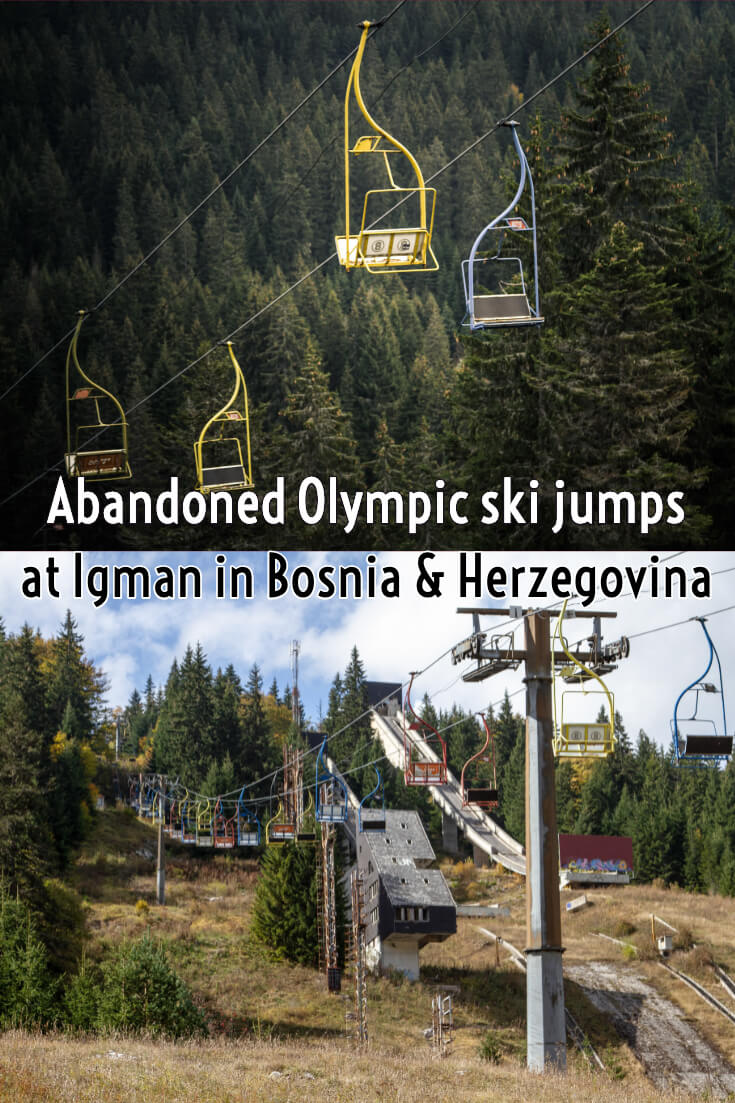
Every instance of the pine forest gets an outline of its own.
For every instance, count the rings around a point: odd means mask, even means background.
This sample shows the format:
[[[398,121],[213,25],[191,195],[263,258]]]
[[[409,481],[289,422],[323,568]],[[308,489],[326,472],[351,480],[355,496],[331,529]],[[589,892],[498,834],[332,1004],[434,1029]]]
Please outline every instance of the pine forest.
[[[561,71],[639,7],[629,3],[408,0],[369,38],[362,66],[362,94],[372,113],[409,147],[437,194],[433,242],[438,271],[380,277],[327,261],[344,226],[344,96],[360,20],[386,18],[395,5],[316,0],[268,3],[4,3],[0,8],[2,294],[0,298],[3,545],[7,548],[412,547],[542,547],[729,546],[735,515],[732,471],[735,136],[735,7],[721,2],[655,2],[562,79]],[[80,310],[89,310],[79,337],[79,361],[127,410],[131,481],[94,487],[160,493],[177,477],[183,492],[195,488],[193,444],[232,388],[232,368],[222,341],[230,334],[248,388],[254,488],[264,495],[284,476],[290,503],[280,527],[230,525],[47,526],[46,519],[67,448],[64,367],[69,335]],[[573,534],[554,534],[548,511],[538,525],[484,527],[476,507],[462,526],[425,525],[418,535],[392,520],[358,521],[352,531],[302,520],[290,499],[309,476],[349,492],[472,491],[472,503],[510,477],[519,488],[536,480],[543,503],[560,483],[586,491],[683,496],[685,519],[677,525],[580,524]],[[508,127],[494,127],[515,115],[535,186],[542,325],[467,335],[460,265],[480,231],[514,195],[520,169]],[[631,811],[658,759],[639,749],[594,784],[615,785]]]

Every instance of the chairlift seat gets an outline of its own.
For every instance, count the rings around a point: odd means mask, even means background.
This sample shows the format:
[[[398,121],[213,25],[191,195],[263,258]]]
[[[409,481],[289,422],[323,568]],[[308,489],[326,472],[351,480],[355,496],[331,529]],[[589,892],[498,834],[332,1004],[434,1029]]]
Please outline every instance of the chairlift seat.
[[[297,842],[316,842],[316,831],[301,831],[301,830],[297,832],[296,839]]]
[[[127,466],[126,453],[118,449],[102,451],[65,453],[66,467],[67,476],[83,476],[88,477],[104,475],[109,476],[120,474],[127,474]]]
[[[213,467],[206,467],[202,469],[202,488],[208,490],[221,489],[248,488],[253,486],[247,477],[244,464],[243,463]]]
[[[204,834],[200,833],[196,838],[196,845],[200,847],[211,847],[213,844],[213,838],[211,834]]]
[[[353,267],[389,269],[404,269],[412,267],[426,268],[426,249],[428,242],[428,232],[424,229],[412,227],[408,228],[366,230],[355,236],[350,235],[349,239],[343,235],[335,238],[339,262],[343,266],[348,263]]]
[[[562,723],[560,729],[560,735],[554,742],[554,752],[557,758],[598,758],[606,757],[614,751],[614,740],[609,723]]]
[[[465,790],[465,803],[476,805],[483,807],[497,807],[499,803],[499,792],[497,788],[472,787]]]
[[[345,804],[341,802],[324,802],[320,801],[318,805],[317,819],[321,822],[343,822],[346,818],[347,812],[347,808]]]
[[[684,746],[682,752],[683,757],[688,757],[702,755],[717,755],[728,756],[732,754],[733,746],[733,735],[692,734],[683,736]]]
[[[544,319],[533,315],[526,295],[521,293],[509,293],[493,295],[477,295],[473,297],[474,324],[483,326],[534,325],[543,323]]]
[[[360,822],[360,831],[385,831],[386,827],[386,819],[384,810],[374,810],[369,809],[361,811]]]
[[[268,832],[268,842],[277,844],[295,841],[296,837],[296,829],[294,823],[275,823],[270,825]]]
[[[240,830],[238,838],[238,846],[258,846],[260,841],[258,830]]]
[[[443,762],[423,761],[413,761],[407,766],[406,775],[406,782],[409,784],[444,784],[446,781],[446,768]]]

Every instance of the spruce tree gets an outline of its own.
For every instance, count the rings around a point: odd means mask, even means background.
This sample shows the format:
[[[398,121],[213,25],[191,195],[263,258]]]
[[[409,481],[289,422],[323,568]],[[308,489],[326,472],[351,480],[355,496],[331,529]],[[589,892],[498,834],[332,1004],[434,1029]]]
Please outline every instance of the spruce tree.
[[[256,939],[268,946],[275,957],[304,965],[316,965],[318,958],[316,903],[316,860],[314,847],[288,844],[282,846],[267,848],[263,854],[253,907],[252,932]]]

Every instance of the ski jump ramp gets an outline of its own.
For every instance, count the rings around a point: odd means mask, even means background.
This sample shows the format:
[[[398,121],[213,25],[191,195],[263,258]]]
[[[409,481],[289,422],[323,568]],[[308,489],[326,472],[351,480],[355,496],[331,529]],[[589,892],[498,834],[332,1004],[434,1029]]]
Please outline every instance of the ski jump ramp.
[[[514,872],[525,875],[526,868],[524,847],[498,825],[486,811],[472,806],[463,806],[461,790],[458,780],[448,771],[446,784],[428,786],[433,800],[443,813],[455,822],[458,828],[472,844],[487,854],[491,860]],[[404,731],[402,717],[385,716],[371,709],[370,717],[373,734],[380,742],[388,759],[397,770],[404,771]],[[431,747],[411,732],[412,741],[420,748],[422,756],[434,761],[440,760]]]

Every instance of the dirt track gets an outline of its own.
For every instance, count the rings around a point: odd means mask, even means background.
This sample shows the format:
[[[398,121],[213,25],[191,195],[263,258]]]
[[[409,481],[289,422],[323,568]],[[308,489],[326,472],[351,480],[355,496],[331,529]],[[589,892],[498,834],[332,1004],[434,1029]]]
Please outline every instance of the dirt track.
[[[604,962],[566,967],[565,974],[579,985],[596,1008],[609,1017],[619,1034],[629,1043],[651,1080],[661,1089],[674,1088],[698,1094],[709,1092],[712,1097],[722,1098],[735,1091],[735,1071],[710,1044],[702,1039],[678,1007],[662,996],[635,971]]]

